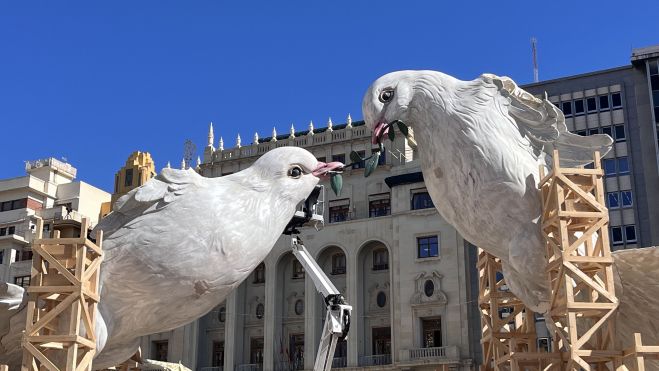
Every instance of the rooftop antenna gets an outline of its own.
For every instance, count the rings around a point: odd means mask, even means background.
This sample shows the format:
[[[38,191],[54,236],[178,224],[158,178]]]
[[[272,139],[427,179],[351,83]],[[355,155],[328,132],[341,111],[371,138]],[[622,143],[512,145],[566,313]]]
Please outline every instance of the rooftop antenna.
[[[535,83],[539,82],[538,66],[537,55],[537,40],[534,36],[531,39],[532,50],[533,60],[533,68],[534,80],[533,80]]]
[[[185,169],[190,168],[191,165],[196,152],[196,145],[190,139],[186,139],[184,143],[184,151],[183,158],[185,162]]]

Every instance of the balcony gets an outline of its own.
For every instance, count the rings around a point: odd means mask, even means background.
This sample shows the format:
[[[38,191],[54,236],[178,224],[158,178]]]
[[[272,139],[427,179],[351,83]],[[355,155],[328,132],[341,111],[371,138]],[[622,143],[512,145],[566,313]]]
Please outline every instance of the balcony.
[[[334,357],[332,363],[332,369],[341,368],[346,368],[347,366],[347,357]]]
[[[304,370],[304,359],[302,358],[291,362],[287,361],[279,362],[275,364],[275,371],[291,371]]]
[[[236,371],[261,371],[264,369],[262,364],[241,364],[236,366]]]
[[[409,350],[409,356],[411,360],[455,360],[459,359],[459,352],[457,346],[448,346],[446,347],[415,348]]]
[[[382,355],[360,356],[359,359],[359,366],[363,367],[374,366],[379,366],[388,365],[392,363],[392,359],[390,354],[384,354]]]

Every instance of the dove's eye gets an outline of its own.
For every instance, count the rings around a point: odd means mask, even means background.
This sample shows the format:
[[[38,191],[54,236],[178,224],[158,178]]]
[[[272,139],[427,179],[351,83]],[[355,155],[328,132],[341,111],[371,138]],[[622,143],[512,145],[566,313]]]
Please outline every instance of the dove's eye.
[[[302,174],[302,170],[299,166],[295,166],[291,168],[288,173],[289,176],[295,178],[299,178]]]
[[[383,104],[392,100],[394,96],[394,91],[390,89],[385,89],[387,90],[383,90],[380,94],[379,99]]]

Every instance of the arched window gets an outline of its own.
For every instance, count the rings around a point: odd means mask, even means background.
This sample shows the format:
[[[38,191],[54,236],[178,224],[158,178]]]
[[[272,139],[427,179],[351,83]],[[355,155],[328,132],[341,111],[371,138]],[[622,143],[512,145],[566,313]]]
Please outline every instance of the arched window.
[[[388,262],[388,251],[385,249],[377,249],[373,251],[373,270],[376,271],[383,270],[387,270],[389,269]]]

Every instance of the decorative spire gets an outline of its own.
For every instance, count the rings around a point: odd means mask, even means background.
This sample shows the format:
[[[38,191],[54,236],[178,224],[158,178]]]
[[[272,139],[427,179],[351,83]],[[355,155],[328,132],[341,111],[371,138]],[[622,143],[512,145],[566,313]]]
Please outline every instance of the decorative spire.
[[[181,170],[185,170],[186,168],[186,163],[184,157],[181,162]]]
[[[201,160],[199,156],[197,157],[196,168],[200,168],[201,162]]]
[[[327,127],[327,131],[333,131],[333,121],[332,123],[331,116],[328,120]]]
[[[307,135],[314,135],[314,128],[313,121],[310,121],[309,126],[309,130]]]
[[[169,169],[171,168],[171,163],[168,161],[166,165],[166,168]]]
[[[224,151],[224,144],[223,139],[224,138],[220,137],[218,145],[219,146],[218,149],[222,151],[223,149]]]
[[[238,134],[236,140],[236,146],[237,148],[241,148],[241,139],[240,134]]]
[[[352,119],[350,114],[348,114],[347,119],[346,121],[347,125],[346,127],[348,128],[352,128]]]
[[[258,132],[255,132],[253,139],[253,144],[255,144],[255,145],[259,143],[259,137]]]
[[[276,127],[273,127],[272,134],[272,136],[271,141],[276,142],[277,140],[277,136]]]
[[[290,133],[289,138],[295,138],[295,129],[293,124],[291,124]]]
[[[214,123],[210,122],[208,134],[208,147],[212,147],[214,142],[214,135],[213,124]]]

